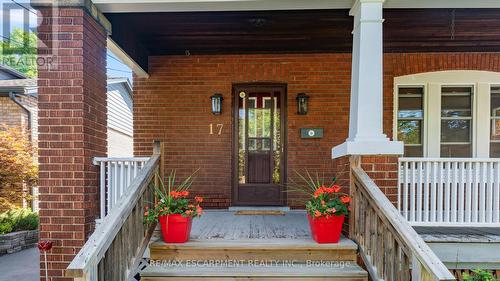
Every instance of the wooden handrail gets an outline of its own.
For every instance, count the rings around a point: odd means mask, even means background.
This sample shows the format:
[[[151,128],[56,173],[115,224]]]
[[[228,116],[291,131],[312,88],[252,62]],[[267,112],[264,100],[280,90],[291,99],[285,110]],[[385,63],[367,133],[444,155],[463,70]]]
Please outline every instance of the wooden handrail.
[[[372,280],[397,281],[405,280],[426,281],[447,281],[456,280],[445,266],[404,218],[400,215],[398,211],[379,188],[359,166],[352,166],[352,177],[351,192],[353,199],[351,207],[350,230],[351,238],[360,246],[360,253]]]
[[[128,190],[119,200],[116,205],[111,211],[101,222],[85,244],[67,268],[65,273],[66,277],[71,277],[77,280],[93,281],[102,280],[111,281],[128,279],[133,273],[132,269],[139,263],[155,226],[144,226],[144,210],[147,203],[152,201],[152,193],[148,185],[155,179],[159,167],[160,157],[155,148],[155,153],[149,160],[130,185]]]

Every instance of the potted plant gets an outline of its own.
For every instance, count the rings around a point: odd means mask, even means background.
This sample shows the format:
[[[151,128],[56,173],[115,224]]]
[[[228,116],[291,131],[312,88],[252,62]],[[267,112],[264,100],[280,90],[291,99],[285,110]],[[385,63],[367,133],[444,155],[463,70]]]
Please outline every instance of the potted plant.
[[[166,186],[158,175],[159,186],[153,185],[155,202],[150,202],[154,207],[146,209],[144,214],[146,223],[150,224],[160,222],[162,233],[164,241],[168,243],[184,243],[188,241],[190,234],[192,222],[192,218],[201,216],[203,211],[199,204],[203,202],[203,197],[194,197],[194,201],[188,198],[190,194],[188,190],[192,185],[194,178],[194,173],[188,177],[183,181],[176,185],[175,171],[172,171],[169,175]]]
[[[346,194],[341,192],[341,187],[335,184],[335,178],[331,183],[327,184],[317,176],[315,180],[306,170],[305,176],[297,172],[299,177],[305,184],[294,184],[297,188],[295,189],[307,194],[310,198],[305,205],[313,239],[318,243],[336,243],[339,241],[344,220],[346,214],[348,214],[349,209],[348,205],[352,199]]]

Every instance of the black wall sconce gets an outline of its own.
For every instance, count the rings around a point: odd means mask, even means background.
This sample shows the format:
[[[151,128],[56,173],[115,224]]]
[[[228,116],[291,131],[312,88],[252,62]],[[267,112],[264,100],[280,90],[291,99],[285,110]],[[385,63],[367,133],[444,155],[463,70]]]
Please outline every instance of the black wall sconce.
[[[304,93],[299,93],[296,98],[297,104],[297,114],[300,115],[307,115],[308,111],[308,102],[309,96]]]
[[[210,97],[211,101],[211,109],[213,114],[216,115],[220,115],[222,112],[222,103],[223,99],[222,94],[216,93]]]

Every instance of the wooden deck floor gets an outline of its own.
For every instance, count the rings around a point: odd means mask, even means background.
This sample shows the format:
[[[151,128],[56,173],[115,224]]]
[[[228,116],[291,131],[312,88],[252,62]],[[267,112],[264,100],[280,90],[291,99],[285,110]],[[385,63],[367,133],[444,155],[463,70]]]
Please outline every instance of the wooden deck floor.
[[[191,239],[206,240],[214,239],[233,240],[258,239],[308,239],[311,237],[306,215],[304,211],[291,211],[285,212],[285,215],[236,215],[231,211],[208,211],[200,218],[193,219],[193,226],[191,234]]]
[[[500,227],[480,227],[476,228],[470,227],[413,227],[422,237],[426,242],[468,242],[477,243],[500,242]]]

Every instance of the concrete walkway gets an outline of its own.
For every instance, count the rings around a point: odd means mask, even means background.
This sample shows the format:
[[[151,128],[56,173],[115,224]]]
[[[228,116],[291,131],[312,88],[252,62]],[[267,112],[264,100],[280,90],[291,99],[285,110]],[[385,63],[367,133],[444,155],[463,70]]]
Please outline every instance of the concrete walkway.
[[[0,281],[36,281],[40,280],[39,275],[39,266],[40,262],[39,255],[39,250],[36,248],[31,248],[16,253],[4,255],[0,255]]]

